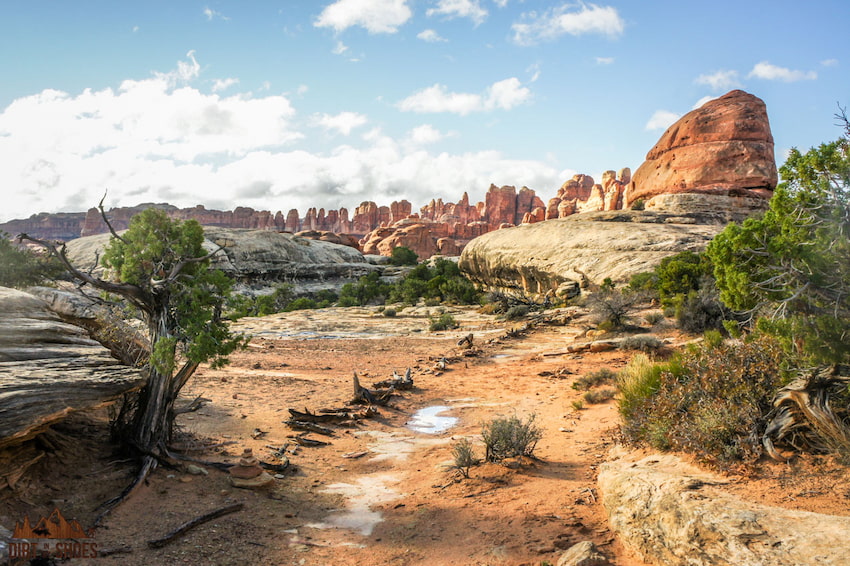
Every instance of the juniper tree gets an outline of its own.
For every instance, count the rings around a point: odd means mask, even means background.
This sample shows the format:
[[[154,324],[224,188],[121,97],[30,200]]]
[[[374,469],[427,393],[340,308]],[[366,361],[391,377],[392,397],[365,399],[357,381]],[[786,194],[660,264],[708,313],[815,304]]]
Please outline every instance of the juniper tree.
[[[232,282],[222,271],[210,269],[210,258],[222,248],[209,253],[203,247],[203,229],[196,220],[180,221],[171,219],[162,210],[148,209],[133,217],[126,232],[121,236],[110,227],[112,237],[103,256],[103,265],[107,268],[108,278],[96,277],[74,265],[67,257],[65,245],[35,239],[22,234],[18,237],[43,245],[59,258],[73,277],[101,291],[121,297],[139,313],[146,326],[151,352],[146,368],[147,380],[137,399],[135,409],[125,420],[121,437],[141,456],[141,468],[136,480],[122,496],[126,494],[155,468],[158,461],[173,458],[169,448],[175,417],[174,403],[183,387],[201,363],[209,362],[214,367],[226,364],[227,356],[242,344],[243,339],[233,334],[222,318],[222,305],[231,292]]]

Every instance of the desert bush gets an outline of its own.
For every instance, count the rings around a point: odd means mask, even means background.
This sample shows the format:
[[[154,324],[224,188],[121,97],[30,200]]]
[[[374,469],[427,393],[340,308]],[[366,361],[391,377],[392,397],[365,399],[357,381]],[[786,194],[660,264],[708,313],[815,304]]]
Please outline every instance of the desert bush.
[[[714,288],[706,286],[696,291],[691,291],[686,295],[679,294],[671,300],[674,306],[677,326],[683,330],[694,333],[701,333],[707,330],[719,330],[724,329],[724,322],[734,316],[732,312],[721,303],[718,294]]]
[[[459,325],[452,315],[446,312],[435,317],[429,317],[429,331],[440,331],[457,328],[459,327]]]
[[[753,462],[762,455],[761,438],[766,426],[774,395],[783,380],[782,351],[777,341],[765,335],[746,342],[719,342],[707,340],[700,345],[692,347],[663,364],[653,364],[642,354],[637,355],[620,376],[620,411],[624,421],[623,430],[627,438],[639,442],[645,442],[659,449],[674,449],[692,453],[706,461],[720,464],[734,461]]]
[[[665,317],[663,313],[659,311],[651,311],[644,316],[644,320],[649,324],[653,326],[665,320]]]
[[[509,321],[523,319],[528,315],[530,308],[526,305],[514,305],[507,310],[504,315],[504,319]]]
[[[593,390],[585,392],[582,399],[589,404],[598,404],[603,403],[615,397],[617,393],[616,389],[610,388],[605,388],[603,389]]]
[[[589,373],[580,377],[572,384],[572,388],[577,390],[586,391],[598,385],[613,383],[617,376],[616,372],[608,368],[603,368]]]
[[[536,414],[531,414],[527,420],[523,421],[515,415],[508,417],[496,417],[482,426],[482,435],[486,449],[485,459],[490,462],[500,462],[513,457],[532,457],[537,443],[542,437],[542,430],[534,424]]]
[[[571,402],[571,406],[576,410],[581,410],[584,408],[584,404],[582,400],[574,400]]]
[[[398,314],[397,313],[396,309],[390,307],[383,309],[382,313],[384,317],[394,317]]]
[[[587,302],[592,316],[600,328],[621,329],[628,325],[630,315],[634,310],[641,298],[640,294],[629,290],[619,291],[611,289],[594,293],[588,297]]]
[[[641,334],[624,338],[619,344],[619,348],[623,350],[635,350],[645,352],[653,352],[663,348],[664,344],[661,340],[654,336],[649,334]]]
[[[454,463],[452,467],[458,470],[465,478],[469,478],[469,468],[479,464],[479,460],[475,457],[473,447],[470,441],[466,438],[462,438],[454,444],[452,450],[453,459]]]

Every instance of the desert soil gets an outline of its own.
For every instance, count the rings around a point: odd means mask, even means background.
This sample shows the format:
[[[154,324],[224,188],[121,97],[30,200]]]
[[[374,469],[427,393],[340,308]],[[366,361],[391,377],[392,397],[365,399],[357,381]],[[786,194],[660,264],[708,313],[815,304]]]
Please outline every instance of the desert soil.
[[[577,377],[604,367],[616,370],[628,363],[629,352],[567,353],[567,349],[587,328],[581,318],[568,325],[540,325],[516,337],[505,337],[510,325],[469,309],[452,311],[462,326],[450,332],[430,333],[421,309],[390,318],[369,309],[323,309],[241,320],[238,328],[254,335],[248,349],[232,356],[230,365],[218,371],[203,367],[185,388],[183,403],[200,396],[208,400],[200,410],[178,416],[180,443],[198,460],[235,462],[245,447],[268,463],[291,463],[269,487],[252,490],[233,488],[226,473],[207,465],[197,476],[184,469],[157,468],[145,484],[106,518],[93,536],[103,557],[71,560],[72,564],[189,564],[530,565],[555,564],[563,551],[579,541],[591,540],[618,566],[644,565],[620,544],[609,528],[596,486],[596,469],[618,437],[616,401],[579,406],[583,393],[570,387]],[[94,522],[96,505],[120,492],[132,477],[133,465],[106,445],[106,412],[76,417],[56,427],[61,446],[41,461],[14,488],[0,493],[0,524],[10,529],[27,513],[32,521],[56,508],[88,527]],[[782,465],[766,462],[751,470],[731,470],[729,489],[752,501],[833,514],[849,515],[850,475],[828,457],[804,457]],[[376,417],[334,427],[333,436],[309,435],[329,445],[303,448],[294,443],[288,410],[343,408],[353,395],[352,375],[356,370],[364,387],[411,368],[415,389],[399,393]],[[533,415],[543,434],[532,459],[474,466],[465,479],[453,468],[452,446],[463,437],[471,440],[479,457],[484,456],[480,425],[498,415],[526,419]],[[244,509],[196,527],[160,549],[150,549],[146,543],[205,513],[241,501]],[[458,338],[473,333],[473,351],[457,347]],[[661,333],[675,343],[688,339],[662,327]]]

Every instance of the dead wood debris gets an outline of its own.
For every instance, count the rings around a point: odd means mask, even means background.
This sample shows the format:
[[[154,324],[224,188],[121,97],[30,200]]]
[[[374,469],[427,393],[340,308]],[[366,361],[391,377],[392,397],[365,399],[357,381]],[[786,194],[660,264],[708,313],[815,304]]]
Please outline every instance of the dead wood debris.
[[[376,389],[383,389],[392,388],[396,390],[410,390],[414,387],[411,368],[407,368],[404,376],[400,376],[394,370],[392,378],[373,383],[373,387]]]
[[[349,404],[379,405],[386,406],[394,393],[395,389],[391,387],[386,390],[378,392],[373,392],[369,390],[361,385],[356,371],[353,375],[353,382],[354,396]]]
[[[152,548],[160,548],[192,529],[211,520],[239,511],[244,507],[244,503],[236,503],[215,510],[195,518],[183,524],[160,539],[149,540],[147,544]]]

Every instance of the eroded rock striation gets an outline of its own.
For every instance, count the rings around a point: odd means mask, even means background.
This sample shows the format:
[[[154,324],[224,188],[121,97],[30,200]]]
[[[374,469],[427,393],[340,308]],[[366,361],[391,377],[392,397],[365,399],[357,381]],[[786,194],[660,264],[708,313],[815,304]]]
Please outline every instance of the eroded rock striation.
[[[211,251],[215,249],[218,243],[225,245],[225,249],[214,256],[212,266],[225,272],[239,283],[241,292],[260,293],[279,282],[293,283],[296,293],[304,293],[318,289],[337,287],[347,281],[355,281],[360,277],[381,268],[369,262],[360,251],[352,247],[327,241],[299,237],[292,234],[263,230],[219,228],[207,226],[204,230],[206,241],[204,246]],[[69,257],[74,264],[85,269],[92,267],[98,254],[102,254],[110,239],[109,233],[71,240],[67,245]],[[102,268],[96,268],[93,273],[102,276]]]
[[[459,267],[470,279],[489,289],[540,295],[551,293],[573,295],[587,282],[599,284],[608,276],[615,282],[627,281],[633,274],[650,270],[665,257],[686,250],[701,251],[724,226],[728,217],[721,215],[703,215],[674,216],[648,211],[631,211],[623,210],[582,214],[490,232],[470,242],[461,253]]]
[[[603,503],[609,517],[609,524],[623,542],[649,563],[671,566],[797,566],[803,564],[834,566],[847,564],[847,542],[850,538],[850,518],[778,508],[747,502],[722,490],[723,478],[698,469],[671,455],[636,457],[621,452],[601,466],[598,481]]]
[[[117,400],[122,394],[143,386],[144,378],[139,370],[121,364],[111,356],[108,350],[90,338],[82,328],[63,322],[41,299],[21,291],[0,287],[0,400],[0,448],[20,443],[42,431],[52,423],[62,419],[72,412],[91,408]]]

